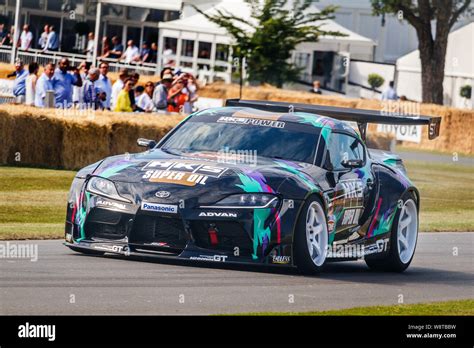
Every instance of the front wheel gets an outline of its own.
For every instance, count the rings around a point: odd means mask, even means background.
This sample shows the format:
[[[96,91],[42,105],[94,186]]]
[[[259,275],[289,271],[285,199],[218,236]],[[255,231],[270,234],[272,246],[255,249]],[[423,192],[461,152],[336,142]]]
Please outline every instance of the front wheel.
[[[366,263],[371,269],[384,271],[397,272],[403,272],[410,264],[413,258],[416,247],[418,234],[418,208],[412,193],[407,193],[402,199],[401,208],[395,217],[391,232],[390,241],[390,250],[386,257],[382,258],[365,258]]]
[[[328,250],[328,233],[326,215],[322,205],[319,199],[315,197],[309,199],[304,205],[297,223],[297,227],[295,233],[295,242],[294,251],[295,263],[297,267],[302,273],[309,274],[316,274],[320,272],[324,266],[326,261]]]

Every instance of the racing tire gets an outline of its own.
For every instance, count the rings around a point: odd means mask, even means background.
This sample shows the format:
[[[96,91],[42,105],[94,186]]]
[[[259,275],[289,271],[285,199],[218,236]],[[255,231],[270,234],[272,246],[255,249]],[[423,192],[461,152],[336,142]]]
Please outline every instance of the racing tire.
[[[317,274],[321,272],[324,267],[327,258],[329,238],[327,224],[326,214],[323,205],[318,197],[314,196],[308,199],[304,204],[297,222],[294,239],[294,258],[295,264],[300,272],[304,274]]]
[[[399,203],[401,207],[397,212],[392,227],[390,235],[390,246],[387,254],[383,257],[366,257],[365,261],[368,267],[372,270],[390,272],[402,272],[406,270],[410,264],[414,256],[417,242],[419,224],[418,213],[418,208],[415,197],[411,192],[407,192],[401,199]]]
[[[74,251],[82,254],[89,255],[101,256],[105,254],[105,252],[94,250],[85,249],[81,248],[77,248],[75,247],[69,246],[70,249]]]

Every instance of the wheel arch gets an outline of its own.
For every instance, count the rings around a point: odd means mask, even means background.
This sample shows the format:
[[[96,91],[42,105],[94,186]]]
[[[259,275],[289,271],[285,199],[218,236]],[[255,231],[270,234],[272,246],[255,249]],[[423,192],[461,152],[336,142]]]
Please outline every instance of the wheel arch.
[[[327,219],[327,202],[322,191],[318,190],[311,190],[313,191],[308,191],[302,202],[299,207],[299,209],[297,213],[296,218],[293,225],[293,229],[291,237],[292,237],[291,241],[292,241],[291,249],[293,254],[294,254],[295,241],[295,235],[299,219],[300,219],[303,209],[303,208],[308,201],[310,199],[313,197],[317,198],[321,204],[324,211]],[[294,262],[294,255],[292,255],[292,265]]]
[[[407,189],[402,195],[403,197],[406,193],[410,193],[413,194],[417,208],[417,209],[419,213],[420,205],[420,195],[419,191],[416,187],[412,186],[411,186],[407,188]]]

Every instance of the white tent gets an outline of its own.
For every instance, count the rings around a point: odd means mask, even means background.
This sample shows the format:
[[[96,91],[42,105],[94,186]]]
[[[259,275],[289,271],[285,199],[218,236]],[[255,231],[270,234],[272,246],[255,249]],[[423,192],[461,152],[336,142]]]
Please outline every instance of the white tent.
[[[199,63],[210,63],[211,71],[216,64],[215,59],[216,44],[223,44],[231,45],[233,41],[232,37],[222,28],[216,24],[208,20],[203,14],[192,11],[186,11],[194,13],[186,17],[172,21],[159,23],[159,47],[163,47],[165,38],[174,38],[177,42],[175,53],[176,63],[178,65],[184,62],[190,64],[195,71]],[[296,52],[302,52],[310,55],[310,61],[312,61],[312,55],[315,50],[339,52],[343,51],[360,59],[371,59],[373,54],[373,48],[376,44],[370,39],[353,32],[331,20],[328,20],[317,24],[321,25],[321,29],[328,31],[337,31],[347,35],[342,37],[328,36],[324,36],[320,37],[318,42],[312,43],[303,43],[297,47]],[[248,22],[252,20],[250,6],[242,0],[222,0],[211,7],[208,6],[203,12],[209,15],[213,15],[220,11],[234,14]],[[197,57],[197,47],[200,41],[212,43],[210,59],[206,62]],[[194,47],[195,51],[192,57],[183,57],[181,54],[182,44],[182,40],[189,40],[194,42]],[[252,30],[252,27],[241,24],[243,29]],[[312,66],[310,64],[307,68],[309,73]],[[231,73],[228,68],[227,72]]]
[[[163,29],[187,31],[198,32],[225,36],[227,40],[230,44],[230,39],[225,30],[209,20],[203,14],[196,13],[188,17],[172,21],[159,23],[159,28]],[[332,20],[328,20],[317,24],[321,25],[321,29],[328,31],[338,31],[346,35],[345,37],[323,36],[319,40],[323,42],[336,40],[340,42],[361,43],[373,46],[374,42],[370,39],[351,31]],[[243,0],[222,0],[214,6],[203,12],[209,15],[215,15],[219,11],[236,15],[246,21],[252,20],[249,6]],[[102,0],[105,1],[121,1],[119,0]]]
[[[182,6],[182,0],[99,0],[100,3],[104,3],[132,7],[137,7],[151,9],[156,9],[176,11],[180,11]]]
[[[445,72],[445,76],[443,84],[444,92],[444,104],[457,107],[469,107],[473,108],[473,103],[474,98],[471,98],[471,105],[468,105],[466,100],[462,99],[459,93],[462,86],[467,85],[473,86],[474,82],[474,22],[468,24],[449,34],[446,57]],[[421,72],[421,63],[418,49],[398,59],[396,64],[397,70],[397,91],[399,95],[405,95],[409,100],[422,101]]]

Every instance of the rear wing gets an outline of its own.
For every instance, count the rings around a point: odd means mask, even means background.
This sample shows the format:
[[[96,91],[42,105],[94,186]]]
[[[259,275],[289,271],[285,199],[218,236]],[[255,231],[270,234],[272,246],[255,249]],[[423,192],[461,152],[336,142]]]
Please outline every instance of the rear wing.
[[[428,125],[428,136],[430,140],[439,136],[441,120],[441,117],[421,116],[410,116],[393,114],[386,116],[381,111],[356,109],[328,106],[280,102],[251,100],[231,99],[227,99],[225,106],[231,106],[248,107],[266,111],[282,113],[295,112],[300,112],[311,113],[323,116],[334,118],[339,120],[355,122],[357,123],[363,140],[365,141],[366,137],[367,123],[401,125]]]

